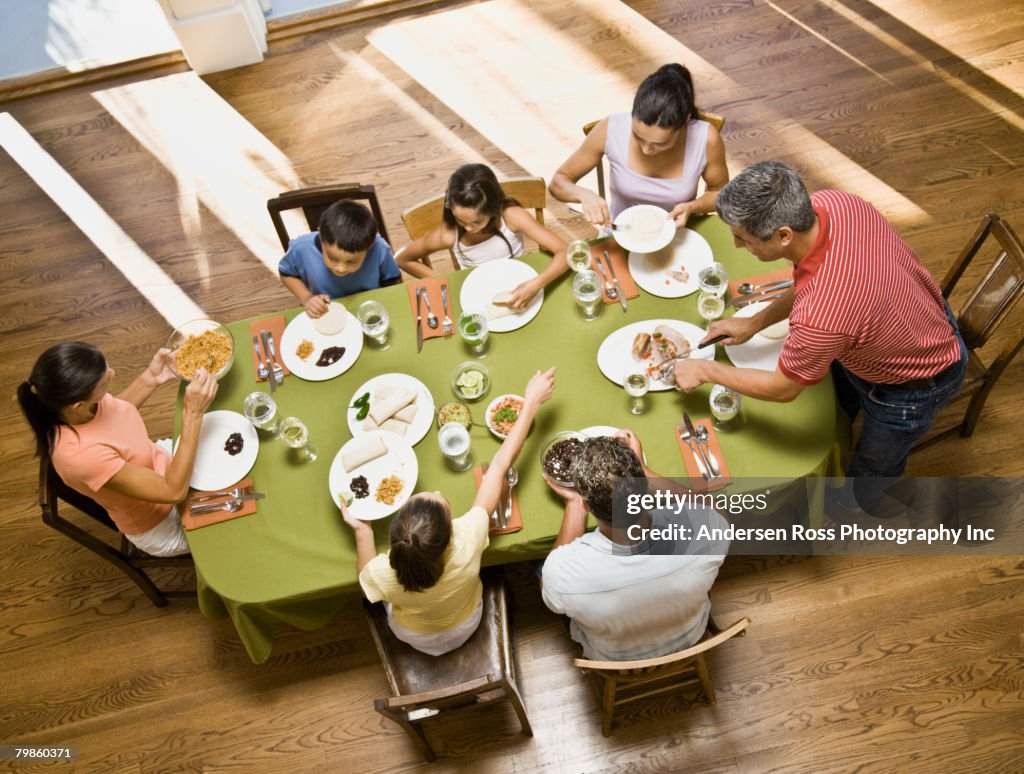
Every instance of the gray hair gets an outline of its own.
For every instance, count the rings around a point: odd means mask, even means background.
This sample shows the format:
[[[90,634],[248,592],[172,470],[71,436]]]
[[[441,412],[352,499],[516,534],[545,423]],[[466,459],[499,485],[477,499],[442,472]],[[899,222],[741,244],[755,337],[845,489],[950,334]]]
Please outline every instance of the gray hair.
[[[607,436],[585,439],[573,465],[572,474],[575,487],[583,499],[589,511],[598,519],[606,523],[612,523],[613,506],[615,499],[637,488],[642,478],[644,491],[638,494],[646,494],[646,480],[642,464],[632,449],[623,440]]]
[[[759,240],[768,240],[780,227],[787,226],[798,232],[807,232],[815,223],[815,216],[809,195],[798,173],[790,167],[778,161],[765,161],[751,165],[726,184],[718,193],[716,207],[718,214],[727,225],[740,227]]]

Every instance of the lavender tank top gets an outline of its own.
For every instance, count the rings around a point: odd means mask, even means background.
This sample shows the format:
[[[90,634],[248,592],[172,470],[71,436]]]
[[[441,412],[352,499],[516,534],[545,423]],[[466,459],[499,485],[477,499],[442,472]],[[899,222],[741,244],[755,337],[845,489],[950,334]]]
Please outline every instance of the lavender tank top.
[[[632,117],[629,112],[609,115],[605,149],[610,168],[610,211],[613,219],[622,211],[635,204],[653,204],[670,212],[679,203],[693,200],[696,196],[698,184],[707,164],[707,146],[708,122],[694,119],[687,126],[682,176],[674,178],[654,178],[639,174],[628,168],[629,142],[632,135]]]

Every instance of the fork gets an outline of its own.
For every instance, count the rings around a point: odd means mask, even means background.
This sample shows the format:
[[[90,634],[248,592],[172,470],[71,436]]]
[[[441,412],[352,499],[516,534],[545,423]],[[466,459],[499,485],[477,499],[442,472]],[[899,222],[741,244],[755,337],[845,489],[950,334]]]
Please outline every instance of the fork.
[[[270,354],[273,362],[273,370],[275,379],[278,385],[283,384],[284,373],[283,368],[278,361],[273,334],[268,331],[267,338],[269,345]]]
[[[236,498],[249,491],[251,487],[240,487],[231,490],[195,496],[190,499],[190,504],[197,504],[226,497],[229,498]]]
[[[710,477],[697,448],[695,448],[695,440],[683,422],[677,423],[677,430],[683,442],[687,444],[695,461],[701,475],[704,480],[709,480]]]
[[[702,424],[696,424],[697,441],[703,448],[713,477],[721,477],[721,472],[716,457],[711,450],[709,440],[709,434],[706,426]]]
[[[448,302],[447,283],[443,283],[441,287],[442,304],[444,313],[444,317],[442,323],[443,336],[450,336],[453,332],[453,324],[448,312]]]
[[[191,509],[192,515],[198,515],[223,511],[231,513],[236,512],[242,508],[244,504],[242,500],[236,497],[228,501],[197,506]]]
[[[428,327],[435,330],[438,326],[438,318],[432,311],[430,304],[428,291],[424,288],[422,291],[422,296],[428,312],[427,323]]]

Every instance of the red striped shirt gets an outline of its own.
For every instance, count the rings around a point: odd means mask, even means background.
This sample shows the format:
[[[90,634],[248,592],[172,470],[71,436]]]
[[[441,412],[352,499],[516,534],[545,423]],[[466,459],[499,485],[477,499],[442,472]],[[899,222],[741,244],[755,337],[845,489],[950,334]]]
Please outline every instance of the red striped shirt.
[[[856,196],[836,191],[821,191],[811,196],[820,229],[815,245],[798,263],[794,275],[796,297],[790,319],[790,328],[778,365],[785,376],[804,385],[816,384],[827,374],[834,359],[858,376],[873,383],[896,384],[937,374],[960,359],[956,336],[946,317],[944,303],[939,286],[910,247],[874,206]]]

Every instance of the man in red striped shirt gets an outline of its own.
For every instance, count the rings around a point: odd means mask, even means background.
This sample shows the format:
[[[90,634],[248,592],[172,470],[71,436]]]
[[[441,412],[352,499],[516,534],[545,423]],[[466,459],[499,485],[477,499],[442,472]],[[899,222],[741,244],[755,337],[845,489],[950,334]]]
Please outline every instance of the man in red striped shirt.
[[[874,206],[852,194],[823,190],[810,197],[796,171],[777,161],[754,164],[724,186],[717,199],[717,211],[732,232],[736,246],[745,248],[763,261],[785,259],[793,263],[795,286],[754,316],[713,322],[705,339],[726,333],[725,345],[741,344],[768,326],[789,318],[789,329],[776,371],[734,367],[697,359],[679,361],[674,369],[677,388],[688,391],[711,381],[758,399],[786,402],[795,399],[805,387],[820,382],[831,370],[840,404],[852,418],[863,410],[864,423],[847,471],[851,477],[902,476],[910,448],[926,432],[936,414],[961,385],[966,367],[966,349],[938,285],[909,246]]]

